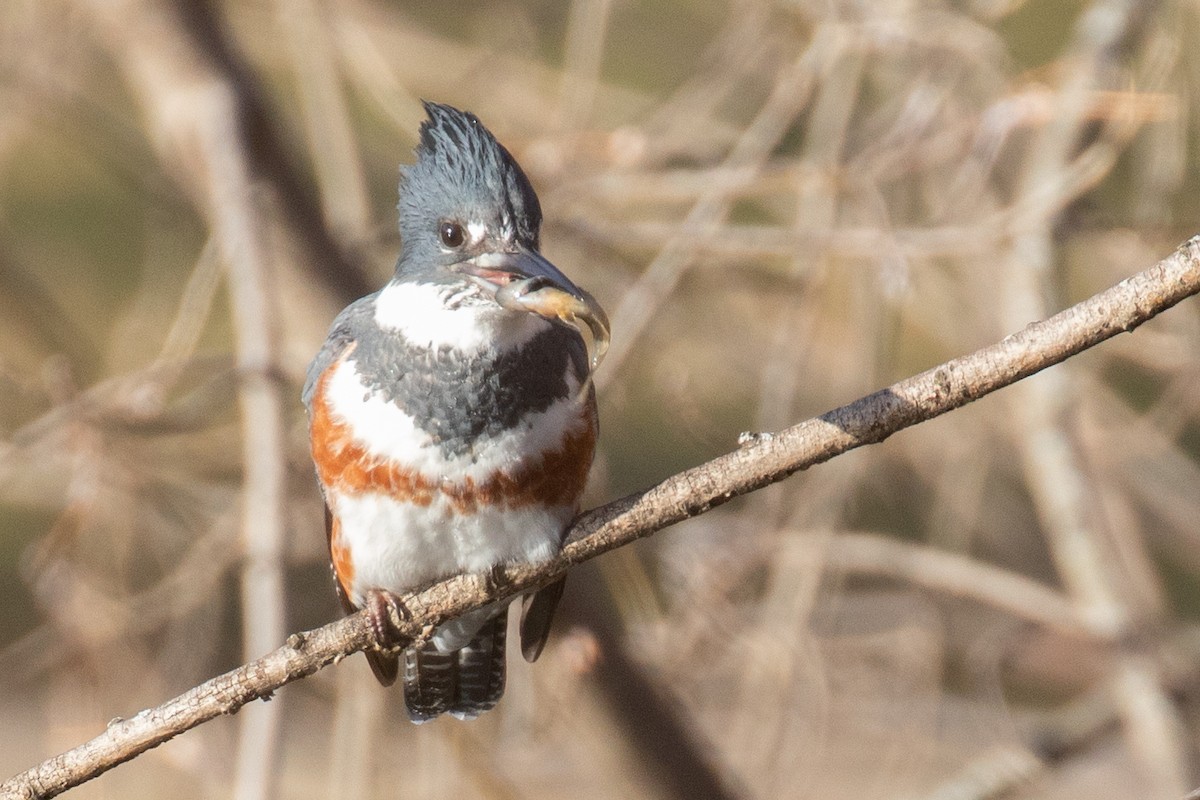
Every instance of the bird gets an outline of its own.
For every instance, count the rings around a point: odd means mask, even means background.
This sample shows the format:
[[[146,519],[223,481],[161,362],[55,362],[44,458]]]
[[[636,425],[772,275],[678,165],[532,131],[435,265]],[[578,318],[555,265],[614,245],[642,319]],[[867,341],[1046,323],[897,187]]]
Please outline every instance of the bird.
[[[379,637],[387,630],[388,607],[396,598],[458,573],[490,571],[504,564],[545,561],[559,552],[568,523],[578,514],[598,436],[597,402],[590,374],[598,363],[594,348],[607,344],[607,319],[598,303],[540,254],[541,205],[531,183],[515,159],[475,115],[443,104],[422,100],[425,111],[413,164],[401,168],[398,209],[401,250],[393,276],[381,289],[350,304],[336,318],[307,372],[302,398],[308,414],[311,451],[325,508],[326,532],[335,587],[346,614],[365,608]],[[389,687],[401,676],[408,718],[419,724],[445,714],[469,720],[494,707],[505,689],[508,599],[439,625],[425,641],[401,652],[365,651],[378,682]],[[521,599],[521,652],[533,662],[544,647],[563,579]]]

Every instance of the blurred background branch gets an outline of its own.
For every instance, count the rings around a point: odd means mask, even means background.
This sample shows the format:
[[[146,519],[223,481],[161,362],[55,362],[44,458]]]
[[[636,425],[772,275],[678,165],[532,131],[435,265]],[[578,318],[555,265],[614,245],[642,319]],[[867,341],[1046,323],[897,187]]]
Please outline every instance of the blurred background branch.
[[[0,19],[0,608],[0,775],[89,738],[106,720],[179,693],[278,644],[274,631],[310,629],[337,616],[297,392],[303,370],[339,307],[383,283],[396,261],[396,165],[409,159],[425,96],[476,111],[527,167],[544,203],[546,252],[614,312],[614,352],[601,374],[603,435],[589,504],[626,494],[733,448],[732,431],[774,429],[971,350],[1117,282],[1195,232],[1200,189],[1198,7],[1178,0],[916,0],[670,0],[652,4],[598,0],[334,0],[176,1],[6,0]],[[217,720],[76,791],[81,796],[390,796],[401,781],[410,797],[681,797],[712,790],[745,797],[1171,797],[1200,778],[1196,621],[1200,618],[1200,312],[1190,304],[1016,389],[787,482],[579,567],[552,644],[535,669],[513,668],[504,705],[472,726],[407,726],[394,694],[377,690],[357,658],[297,686],[268,712],[276,731],[244,749],[243,720]],[[243,577],[265,575],[258,601],[243,592]],[[278,520],[252,529],[253,506]]]
[[[185,195],[192,198],[212,235],[226,274],[234,334],[234,365],[237,372],[243,459],[240,538],[241,564],[242,653],[247,660],[273,649],[285,635],[283,555],[286,460],[281,388],[278,379],[275,309],[277,295],[264,239],[268,226],[261,198],[256,197],[253,182],[256,171],[242,130],[254,93],[216,65],[188,34],[181,14],[171,3],[135,0],[123,3],[100,2],[87,4],[138,102],[161,161],[170,166]],[[257,706],[241,717],[233,795],[240,800],[273,798],[281,708],[277,703]]]

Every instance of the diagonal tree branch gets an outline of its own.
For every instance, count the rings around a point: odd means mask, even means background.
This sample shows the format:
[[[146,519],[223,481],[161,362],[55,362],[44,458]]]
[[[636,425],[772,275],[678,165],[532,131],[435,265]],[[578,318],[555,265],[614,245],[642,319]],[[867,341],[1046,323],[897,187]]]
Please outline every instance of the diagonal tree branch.
[[[881,441],[897,431],[935,417],[1064,360],[1119,333],[1129,331],[1200,290],[1200,236],[1196,236],[1158,264],[1046,320],[1031,325],[993,345],[951,361],[830,412],[777,433],[752,435],[739,449],[671,477],[650,488],[588,512],[575,521],[561,555],[539,565],[512,565],[488,575],[458,575],[404,598],[405,618],[397,622],[404,640],[414,641],[432,626],[502,598],[549,583],[575,565],[711,509],[739,495],[756,490],[856,447]],[[0,800],[52,797],[217,716],[233,713],[252,700],[269,697],[277,689],[375,643],[363,612],[311,631],[292,635],[284,646],[253,662],[212,679],[159,706],[113,722],[98,737],[0,784]]]

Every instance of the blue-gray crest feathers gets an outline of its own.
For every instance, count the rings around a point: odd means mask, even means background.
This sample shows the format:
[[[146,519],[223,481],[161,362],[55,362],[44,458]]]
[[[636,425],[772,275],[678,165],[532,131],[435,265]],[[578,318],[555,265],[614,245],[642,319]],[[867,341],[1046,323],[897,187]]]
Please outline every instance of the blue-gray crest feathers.
[[[529,180],[508,150],[504,148],[474,115],[443,104],[422,101],[429,118],[421,124],[415,164],[401,168],[399,212],[402,235],[407,225],[424,228],[432,215],[468,215],[499,216],[502,222],[513,227],[518,239],[536,248],[542,216],[540,204]]]

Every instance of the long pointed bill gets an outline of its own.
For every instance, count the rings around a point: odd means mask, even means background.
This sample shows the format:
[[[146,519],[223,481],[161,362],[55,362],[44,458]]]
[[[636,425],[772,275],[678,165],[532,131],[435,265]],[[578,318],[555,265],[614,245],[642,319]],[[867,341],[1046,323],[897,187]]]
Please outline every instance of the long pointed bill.
[[[495,288],[495,299],[503,307],[510,310],[534,313],[549,319],[559,319],[578,328],[581,322],[588,327],[592,340],[591,371],[595,371],[607,351],[610,339],[609,321],[603,309],[590,294],[577,286],[550,262],[535,251],[522,249],[516,252],[484,253],[464,263],[465,271]]]

